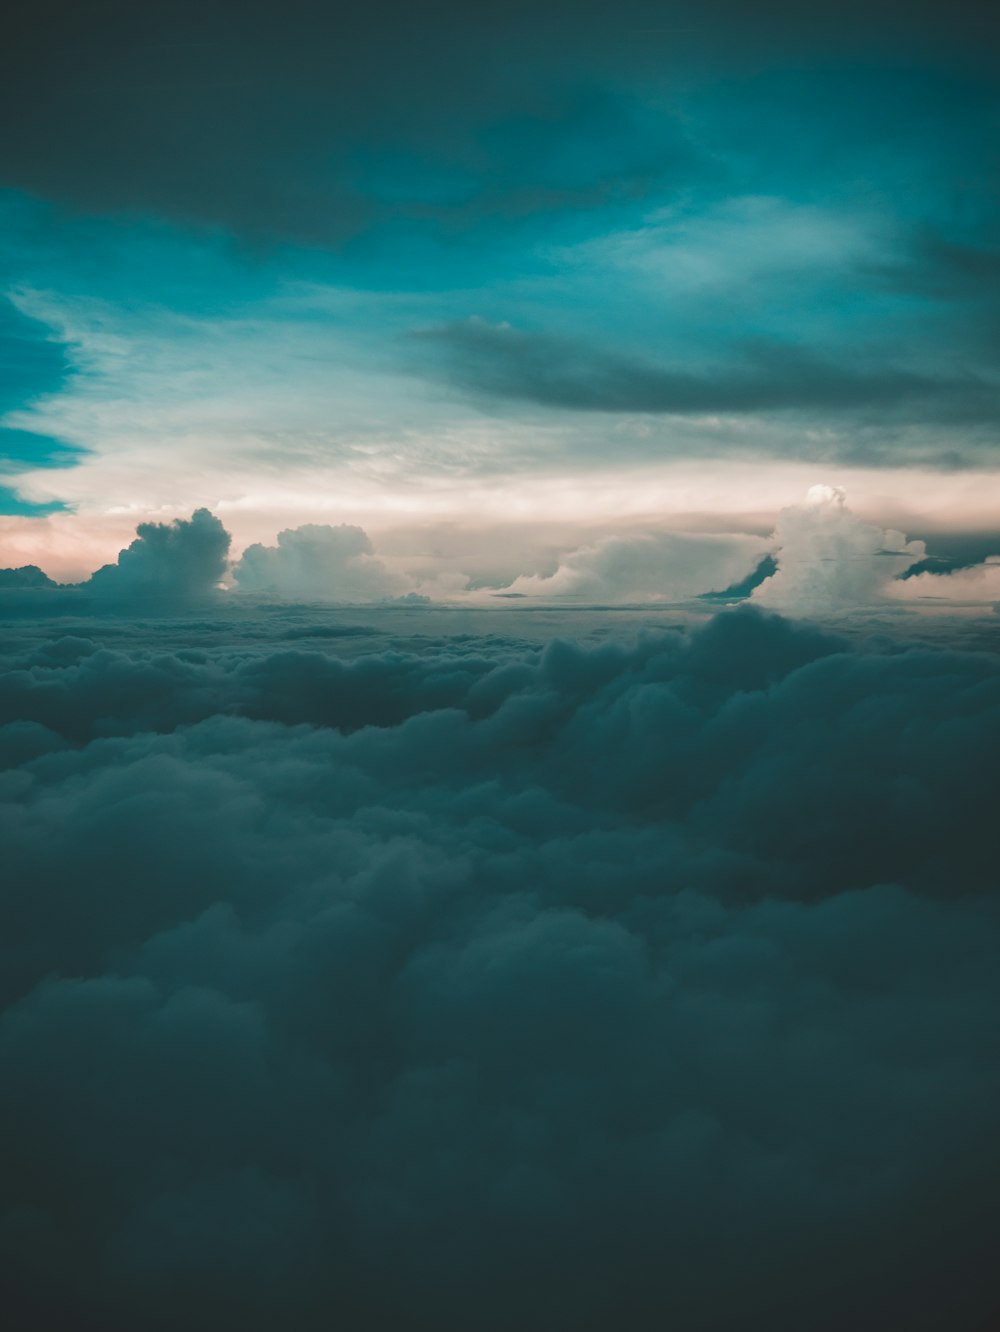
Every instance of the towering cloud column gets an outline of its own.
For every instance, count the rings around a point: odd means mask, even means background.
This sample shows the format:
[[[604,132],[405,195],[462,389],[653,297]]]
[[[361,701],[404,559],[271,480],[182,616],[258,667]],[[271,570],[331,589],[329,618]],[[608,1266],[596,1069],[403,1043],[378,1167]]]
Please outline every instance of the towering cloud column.
[[[925,547],[922,541],[908,541],[904,533],[867,524],[848,509],[845,492],[838,487],[817,484],[809,489],[803,503],[781,510],[775,530],[777,571],[754,591],[753,598],[761,603],[802,614],[848,609],[882,601],[892,580],[925,556]]]

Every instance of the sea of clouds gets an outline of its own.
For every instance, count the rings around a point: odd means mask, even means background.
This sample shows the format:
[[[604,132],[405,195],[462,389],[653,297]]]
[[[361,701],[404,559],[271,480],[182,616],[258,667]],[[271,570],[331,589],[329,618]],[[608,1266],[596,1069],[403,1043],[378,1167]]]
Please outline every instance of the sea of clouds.
[[[210,514],[148,530],[88,590],[10,587],[0,669],[0,836],[4,850],[0,1040],[5,1324],[14,1329],[271,1329],[700,1330],[985,1329],[993,1306],[991,1225],[1000,1176],[995,1124],[1000,1101],[996,761],[1000,746],[1000,657],[985,630],[975,651],[893,634],[837,633],[749,604],[698,617],[501,610],[472,616],[405,603],[352,611],[214,593],[229,542]],[[280,571],[290,542],[243,565]],[[359,538],[340,538],[344,559],[374,560]]]

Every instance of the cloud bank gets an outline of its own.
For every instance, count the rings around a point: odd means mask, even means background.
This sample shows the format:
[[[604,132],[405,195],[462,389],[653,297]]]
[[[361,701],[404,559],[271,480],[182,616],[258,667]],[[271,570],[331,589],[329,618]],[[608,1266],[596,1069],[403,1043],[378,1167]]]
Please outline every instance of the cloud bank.
[[[749,609],[723,613],[694,634],[660,633],[589,649],[561,640],[535,651],[502,633],[379,643],[348,661],[323,637],[308,652],[268,643],[268,617],[239,650],[189,645],[191,626],[98,624],[86,637],[26,624],[7,642],[0,682],[3,847],[2,1139],[9,1151],[0,1223],[8,1325],[135,1329],[385,1328],[700,1329],[983,1328],[993,1302],[988,1229],[1000,1176],[995,1144],[998,909],[991,815],[1000,719],[1000,664],[994,654],[862,646]]]

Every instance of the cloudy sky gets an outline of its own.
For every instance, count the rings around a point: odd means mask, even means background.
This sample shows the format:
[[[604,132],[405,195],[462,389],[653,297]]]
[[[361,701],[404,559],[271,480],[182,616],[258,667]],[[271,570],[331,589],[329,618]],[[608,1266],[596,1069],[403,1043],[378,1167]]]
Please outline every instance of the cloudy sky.
[[[431,593],[552,574],[567,553],[638,532],[770,533],[777,514],[817,483],[843,487],[859,517],[928,542],[930,554],[968,565],[1000,551],[997,513],[1000,297],[997,21],[975,4],[798,6],[713,3],[382,5],[116,3],[20,6],[9,23],[0,93],[0,400],[3,460],[0,564],[36,563],[58,579],[80,579],[116,555],[141,520],[169,521],[208,507],[233,535],[233,554],[306,524],[361,526],[394,569],[429,581]]]
[[[988,1332],[997,1321],[1000,926],[996,840],[1000,694],[1000,19],[977,3],[606,0],[348,5],[337,0],[30,0],[4,14],[0,48],[0,1306],[10,1332]]]

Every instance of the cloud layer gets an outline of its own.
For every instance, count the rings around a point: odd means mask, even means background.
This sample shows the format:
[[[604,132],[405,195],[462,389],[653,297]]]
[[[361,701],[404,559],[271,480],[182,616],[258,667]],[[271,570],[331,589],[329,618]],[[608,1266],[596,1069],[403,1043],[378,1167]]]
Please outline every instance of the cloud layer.
[[[7,1161],[1,1225],[10,1326],[267,1328],[285,1320],[300,1328],[529,1329],[792,1329],[982,1328],[991,1301],[986,1220],[996,1194],[994,1031],[1000,998],[992,778],[1000,735],[1000,669],[996,655],[859,645],[750,610],[722,614],[697,632],[531,650],[501,633],[379,644],[374,625],[338,641],[317,613],[311,650],[274,646],[267,615],[239,649],[184,646],[192,626],[99,625],[85,637],[25,624],[9,642],[0,687],[5,874],[0,1062]]]

